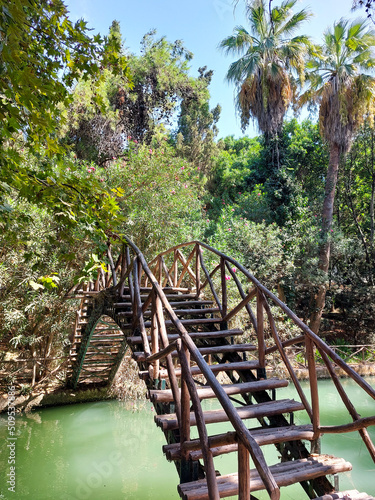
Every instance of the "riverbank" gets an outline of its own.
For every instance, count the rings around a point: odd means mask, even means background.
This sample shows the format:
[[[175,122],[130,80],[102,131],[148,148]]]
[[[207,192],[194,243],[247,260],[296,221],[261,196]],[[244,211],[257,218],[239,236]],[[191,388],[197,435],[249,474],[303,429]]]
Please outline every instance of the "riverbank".
[[[145,399],[146,388],[143,382],[128,377],[129,373],[125,370],[120,372],[116,378],[113,387],[110,388],[101,386],[97,384],[92,384],[80,389],[72,390],[59,386],[47,385],[27,395],[17,395],[13,403],[18,413],[27,413],[34,409],[48,407],[90,402],[120,399],[132,399],[136,400]],[[361,376],[375,376],[375,363],[361,363],[349,365]],[[282,363],[267,369],[267,377],[275,376],[290,379],[289,374]],[[295,366],[294,370],[299,380],[309,380],[308,368]],[[317,365],[317,375],[320,380],[331,378],[326,367]],[[8,404],[8,395],[5,393],[0,395],[0,413],[6,412]],[[347,378],[346,372],[340,368],[336,366],[335,371],[340,378]]]

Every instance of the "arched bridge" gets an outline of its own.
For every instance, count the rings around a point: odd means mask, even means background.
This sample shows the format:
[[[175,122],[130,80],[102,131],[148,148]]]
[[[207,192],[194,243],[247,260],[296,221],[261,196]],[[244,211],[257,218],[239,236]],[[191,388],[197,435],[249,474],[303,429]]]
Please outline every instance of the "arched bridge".
[[[265,489],[272,500],[280,499],[280,488],[295,483],[301,483],[307,498],[333,498],[372,499],[369,495],[357,491],[336,492],[326,476],[350,470],[352,466],[346,459],[320,454],[320,438],[323,434],[358,431],[375,462],[375,449],[366,428],[375,424],[375,417],[361,418],[352,404],[335,372],[336,364],[363,389],[364,396],[375,399],[375,391],[324,342],[307,327],[292,311],[243,267],[240,263],[203,243],[195,241],[179,245],[162,253],[148,264],[141,251],[127,238],[122,251],[115,260],[108,247],[109,272],[99,269],[96,281],[72,289],[70,296],[82,298],[75,326],[68,383],[73,389],[86,381],[111,383],[126,351],[130,347],[139,366],[139,376],[145,380],[149,396],[156,410],[155,421],[165,434],[167,444],[162,448],[168,459],[175,463],[180,479],[178,491],[182,498],[191,500],[216,499],[237,495],[240,500],[256,499],[256,492]],[[318,351],[350,416],[350,422],[329,427],[320,421],[319,400],[315,361],[315,351]],[[305,396],[287,352],[296,345],[305,347],[309,370],[310,397]],[[276,376],[268,364],[271,356],[278,356],[298,394],[298,399],[277,399],[276,390],[288,385],[288,380]],[[238,468],[230,474],[222,475],[215,469],[215,457],[229,453],[238,453]],[[300,336],[282,341],[278,329],[280,318],[285,326],[293,322],[300,330]],[[262,449],[265,445],[275,445],[281,457],[281,463],[267,464]],[[228,422],[231,426],[230,432],[209,434],[207,425]],[[308,415],[309,425],[294,425],[294,412],[303,412]],[[211,398],[217,401],[216,409],[208,408],[204,401]],[[199,438],[194,440],[190,434],[197,427]]]

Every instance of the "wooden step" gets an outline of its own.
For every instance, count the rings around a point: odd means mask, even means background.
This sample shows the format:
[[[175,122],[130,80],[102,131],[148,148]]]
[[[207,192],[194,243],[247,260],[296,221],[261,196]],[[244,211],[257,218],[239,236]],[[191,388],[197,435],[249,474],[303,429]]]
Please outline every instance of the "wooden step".
[[[254,370],[260,368],[259,360],[254,360],[252,361],[247,361],[232,363],[227,363],[208,365],[212,372],[216,373],[224,371],[241,370]],[[191,375],[201,375],[202,373],[198,366],[194,366],[190,368]],[[149,376],[148,371],[140,371],[138,376],[145,381]],[[159,374],[159,378],[162,379],[168,378],[168,373],[166,369],[162,369]],[[175,372],[176,377],[181,377],[181,369],[176,367]]]
[[[247,352],[256,351],[257,347],[252,344],[230,344],[222,346],[217,346],[198,348],[199,352],[203,355],[214,354],[221,354],[231,352]],[[134,352],[132,356],[134,360],[138,362],[142,362],[146,360],[147,356],[145,352]],[[177,351],[172,351],[171,354],[172,357],[177,357],[178,355]]]
[[[352,465],[344,459],[326,455],[314,455],[308,458],[284,462],[270,466],[270,470],[274,477],[276,482],[279,487],[288,486],[305,480],[309,480],[326,475],[349,471],[352,469]],[[181,484],[178,487],[178,492],[183,500],[209,500],[206,479]],[[217,477],[217,481],[219,492],[221,498],[238,495],[238,474],[234,473]],[[253,492],[265,489],[264,485],[256,469],[250,470],[250,491]]]
[[[175,314],[180,316],[185,315],[191,315],[189,316],[198,315],[211,314],[219,312],[221,310],[218,308],[209,308],[203,309],[205,308],[201,309],[176,309],[174,310]],[[131,311],[121,311],[117,313],[117,316],[122,317],[133,317],[133,312]],[[146,310],[144,313],[144,317],[148,317],[151,316],[152,312],[151,310]],[[167,324],[169,320],[168,320],[164,322]]]
[[[239,329],[232,329],[230,330],[219,330],[207,332],[190,332],[189,335],[193,340],[202,339],[207,339],[228,337],[235,336],[243,334],[243,330]],[[129,336],[126,341],[130,344],[143,344],[142,336]],[[168,337],[169,343],[180,338],[180,334],[169,334]],[[151,341],[151,336],[148,336],[148,340]]]
[[[122,333],[118,333],[120,334],[102,335],[103,334],[97,335],[93,335],[90,340],[90,342],[94,340],[96,341],[107,340],[120,340],[125,338],[124,334]],[[78,340],[82,338],[84,336],[78,335],[75,338]]]
[[[259,446],[299,440],[313,440],[314,436],[313,428],[310,423],[309,425],[300,426],[270,427],[254,429],[248,429]],[[226,432],[228,433],[214,435],[208,438],[211,451],[214,457],[224,454],[238,451],[238,444],[236,441],[236,432]],[[195,439],[190,441],[186,441],[183,445],[184,450],[188,450],[190,459],[195,461],[203,458],[201,447],[201,443],[199,439]],[[169,461],[181,460],[181,443],[174,443],[163,446],[163,451]]]
[[[375,500],[375,498],[363,492],[361,493],[357,491],[359,490],[349,490],[351,491],[337,492],[333,493],[324,495],[325,496],[318,497],[312,500],[335,500],[339,499],[348,500]]]
[[[193,325],[214,324],[219,324],[222,320],[222,318],[203,318],[185,319],[180,319],[181,324],[187,326]],[[170,326],[174,326],[172,320],[166,320],[165,323],[166,327]],[[145,323],[145,327],[147,328],[151,327],[151,321],[146,321]]]
[[[197,325],[201,325],[220,324],[222,320],[221,318],[196,318],[192,319],[181,319],[179,320],[182,325],[188,326]],[[121,329],[124,330],[131,330],[133,327],[131,323],[126,324],[122,324]],[[166,327],[174,327],[172,320],[165,320]],[[149,329],[152,325],[151,321],[145,321],[145,327]]]
[[[230,395],[246,393],[251,393],[266,390],[274,389],[288,386],[288,381],[276,378],[271,378],[271,379],[235,384],[222,385],[222,387],[227,394]],[[172,391],[170,390],[149,390],[149,399],[153,402],[170,402],[174,401]],[[198,387],[197,392],[200,399],[204,399],[215,398],[216,396],[213,390],[209,387]]]
[[[294,400],[284,399],[285,400],[274,401],[238,407],[236,408],[237,412],[241,419],[246,419],[262,417],[267,417],[275,415],[303,410],[304,406],[303,404]],[[156,424],[164,431],[174,430],[178,428],[178,423],[176,414],[155,415],[154,419]],[[228,422],[229,418],[223,409],[219,409],[215,410],[208,410],[203,412],[204,420],[206,424]],[[196,421],[194,412],[190,412],[190,426],[196,426]]]
[[[190,308],[193,306],[208,306],[214,304],[214,301],[210,300],[195,300],[191,299],[193,300],[189,300],[185,301],[184,300],[174,301],[176,302],[170,301],[169,303],[171,307],[186,308]],[[132,304],[129,300],[128,302],[118,302],[113,304],[114,307],[119,309],[123,308],[132,309]],[[183,300],[186,297],[182,296]]]
[[[214,304],[214,301],[210,300],[193,300],[185,301],[185,302],[181,300],[182,301],[177,301],[175,302],[171,301],[169,302],[172,307],[185,308],[191,308],[191,306],[199,306],[210,305]]]
[[[165,293],[165,296],[171,301],[176,301],[190,299],[197,299],[197,295],[194,293],[179,293],[181,294],[175,293],[176,294],[170,293]],[[130,295],[126,294],[121,296],[123,299],[130,302]],[[149,294],[144,294],[140,293],[141,300],[149,298]]]

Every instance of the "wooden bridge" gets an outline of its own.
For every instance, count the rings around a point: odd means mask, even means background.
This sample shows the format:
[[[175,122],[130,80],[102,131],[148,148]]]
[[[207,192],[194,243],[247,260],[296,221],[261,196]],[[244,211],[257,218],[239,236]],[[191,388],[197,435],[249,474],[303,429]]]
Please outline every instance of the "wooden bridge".
[[[375,499],[365,493],[335,491],[327,476],[351,470],[352,466],[346,459],[320,454],[320,437],[324,434],[358,431],[375,462],[375,449],[366,428],[375,424],[375,417],[361,418],[352,404],[335,372],[334,365],[341,367],[363,390],[363,394],[375,399],[375,390],[351,368],[282,302],[256,279],[238,262],[201,242],[182,244],[162,253],[148,265],[140,250],[128,239],[120,254],[115,261],[108,247],[109,272],[99,270],[96,281],[72,289],[70,296],[82,299],[75,326],[68,383],[73,388],[88,382],[111,383],[128,347],[139,366],[139,376],[146,381],[149,397],[156,409],[155,422],[165,434],[167,444],[162,448],[167,458],[175,463],[180,479],[178,490],[181,498],[191,500],[216,499],[237,495],[240,500],[256,499],[255,492],[265,489],[272,500],[280,499],[280,488],[300,482],[308,498]],[[315,362],[315,351],[318,351],[351,418],[349,423],[327,427],[320,422],[318,389]],[[288,346],[305,344],[308,361],[310,396],[305,395],[287,354]],[[271,374],[266,360],[276,353],[283,363],[298,394],[298,400],[276,398],[277,389],[287,386],[289,381]],[[222,475],[215,469],[214,457],[228,453],[238,453],[238,467],[233,473]],[[282,341],[277,331],[280,320],[286,325],[292,321],[300,330],[301,336]],[[267,445],[275,445],[282,460],[269,466],[261,448]],[[209,434],[207,425],[228,422],[231,426],[230,432]],[[294,412],[306,412],[310,424],[294,425]],[[205,402],[211,398],[218,402],[214,409]],[[198,431],[199,439],[192,439],[194,428]],[[312,443],[307,450],[305,441]]]

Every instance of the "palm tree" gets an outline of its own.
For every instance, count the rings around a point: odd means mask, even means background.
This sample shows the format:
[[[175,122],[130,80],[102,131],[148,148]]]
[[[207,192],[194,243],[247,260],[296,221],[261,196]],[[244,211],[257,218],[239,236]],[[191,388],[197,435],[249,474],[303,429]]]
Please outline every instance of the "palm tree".
[[[323,46],[315,48],[307,65],[307,74],[306,78],[310,89],[302,95],[301,102],[314,101],[319,104],[319,119],[321,134],[328,143],[330,150],[329,163],[325,183],[325,194],[322,212],[322,225],[318,267],[325,278],[329,268],[334,201],[340,157],[349,151],[353,140],[357,131],[363,122],[374,101],[375,79],[366,72],[375,66],[375,59],[373,50],[375,46],[375,31],[368,28],[365,21],[357,20],[351,23],[343,19],[334,24],[333,28],[324,32]],[[319,287],[315,297],[313,310],[310,320],[310,327],[314,332],[318,332],[325,302],[326,284],[322,283]]]
[[[238,90],[237,97],[237,107],[241,117],[241,126],[244,131],[248,125],[251,116],[258,122],[259,129],[265,134],[265,139],[274,137],[281,128],[285,114],[293,98],[295,87],[295,83],[290,71],[293,67],[301,75],[304,69],[304,58],[309,40],[305,35],[292,36],[304,21],[312,15],[308,11],[303,10],[293,15],[292,10],[298,0],[286,0],[278,7],[268,10],[264,0],[255,0],[247,3],[246,12],[250,28],[250,32],[241,26],[236,27],[233,34],[222,41],[219,46],[227,53],[239,54],[241,57],[230,65],[227,75],[227,80],[236,84]]]

